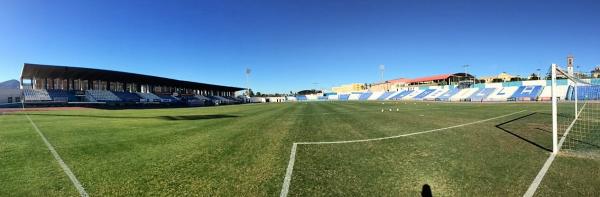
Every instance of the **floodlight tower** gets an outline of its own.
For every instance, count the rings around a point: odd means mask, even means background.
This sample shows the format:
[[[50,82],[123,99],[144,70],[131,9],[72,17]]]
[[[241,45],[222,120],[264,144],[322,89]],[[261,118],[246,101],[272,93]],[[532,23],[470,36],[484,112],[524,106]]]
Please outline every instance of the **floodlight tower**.
[[[464,71],[465,80],[468,76],[467,71],[467,68],[471,65],[466,64],[468,65],[463,65]]]
[[[251,73],[251,69],[250,68],[246,68],[245,72],[246,78],[246,96],[249,97],[250,97],[249,82],[249,78]]]
[[[383,84],[384,80],[384,77],[385,65],[381,64],[380,63],[379,68],[381,76],[380,75],[380,80]]]

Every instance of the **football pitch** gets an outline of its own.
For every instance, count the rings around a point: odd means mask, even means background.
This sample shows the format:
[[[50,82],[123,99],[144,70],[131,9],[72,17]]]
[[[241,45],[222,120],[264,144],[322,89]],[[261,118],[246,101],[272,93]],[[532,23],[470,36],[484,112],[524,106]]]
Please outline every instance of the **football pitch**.
[[[196,108],[119,110],[90,109],[66,111],[36,111],[0,114],[0,196],[76,196],[81,195],[39,133],[43,134],[89,196],[278,196],[284,191],[289,196],[420,196],[425,185],[429,186],[434,196],[523,196],[552,152],[550,103],[448,103],[387,101],[383,102],[313,102],[257,104]],[[536,191],[536,196],[597,196],[600,192],[600,159],[559,153]]]

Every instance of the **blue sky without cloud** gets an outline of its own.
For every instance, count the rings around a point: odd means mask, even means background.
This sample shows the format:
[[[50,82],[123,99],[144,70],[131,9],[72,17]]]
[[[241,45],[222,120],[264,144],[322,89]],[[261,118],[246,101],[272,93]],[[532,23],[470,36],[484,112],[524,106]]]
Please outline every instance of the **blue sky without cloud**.
[[[378,64],[386,65],[386,78],[415,77],[463,71],[462,65],[470,64],[469,72],[479,76],[496,74],[503,71],[515,74],[526,75],[538,69],[545,69],[552,63],[564,64],[566,55],[573,53],[580,69],[588,71],[600,63],[600,1],[525,0],[515,1],[443,1],[421,0],[401,1],[306,0],[246,1],[213,0],[175,1],[139,0],[125,1],[5,0],[0,7],[0,81],[18,78],[23,63],[35,63],[99,68],[147,74],[194,81],[244,87],[245,81],[244,72],[247,67],[252,69],[251,86],[256,92],[285,92],[357,82],[374,82],[379,80]]]

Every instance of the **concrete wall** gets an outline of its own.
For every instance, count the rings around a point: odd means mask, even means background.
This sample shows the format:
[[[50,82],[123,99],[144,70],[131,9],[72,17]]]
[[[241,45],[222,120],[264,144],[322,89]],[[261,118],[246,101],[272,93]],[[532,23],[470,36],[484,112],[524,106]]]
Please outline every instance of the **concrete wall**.
[[[4,104],[8,103],[9,97],[12,97],[12,101],[14,104],[15,100],[15,97],[20,97],[18,98],[22,99],[22,95],[20,90],[10,89],[0,89],[0,104]]]

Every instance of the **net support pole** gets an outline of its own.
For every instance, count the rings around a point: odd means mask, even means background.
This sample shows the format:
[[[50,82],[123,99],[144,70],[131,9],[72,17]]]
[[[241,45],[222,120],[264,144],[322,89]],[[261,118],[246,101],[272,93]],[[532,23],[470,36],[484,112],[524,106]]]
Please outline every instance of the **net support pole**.
[[[558,152],[558,135],[557,108],[557,100],[556,95],[557,97],[556,80],[556,70],[557,66],[556,64],[552,64],[551,69],[551,92],[552,112],[552,138],[553,150],[553,154],[557,154]]]
[[[574,85],[574,94],[575,102],[574,100],[575,110],[575,119],[579,118],[578,117],[578,98],[577,83],[575,80]]]

